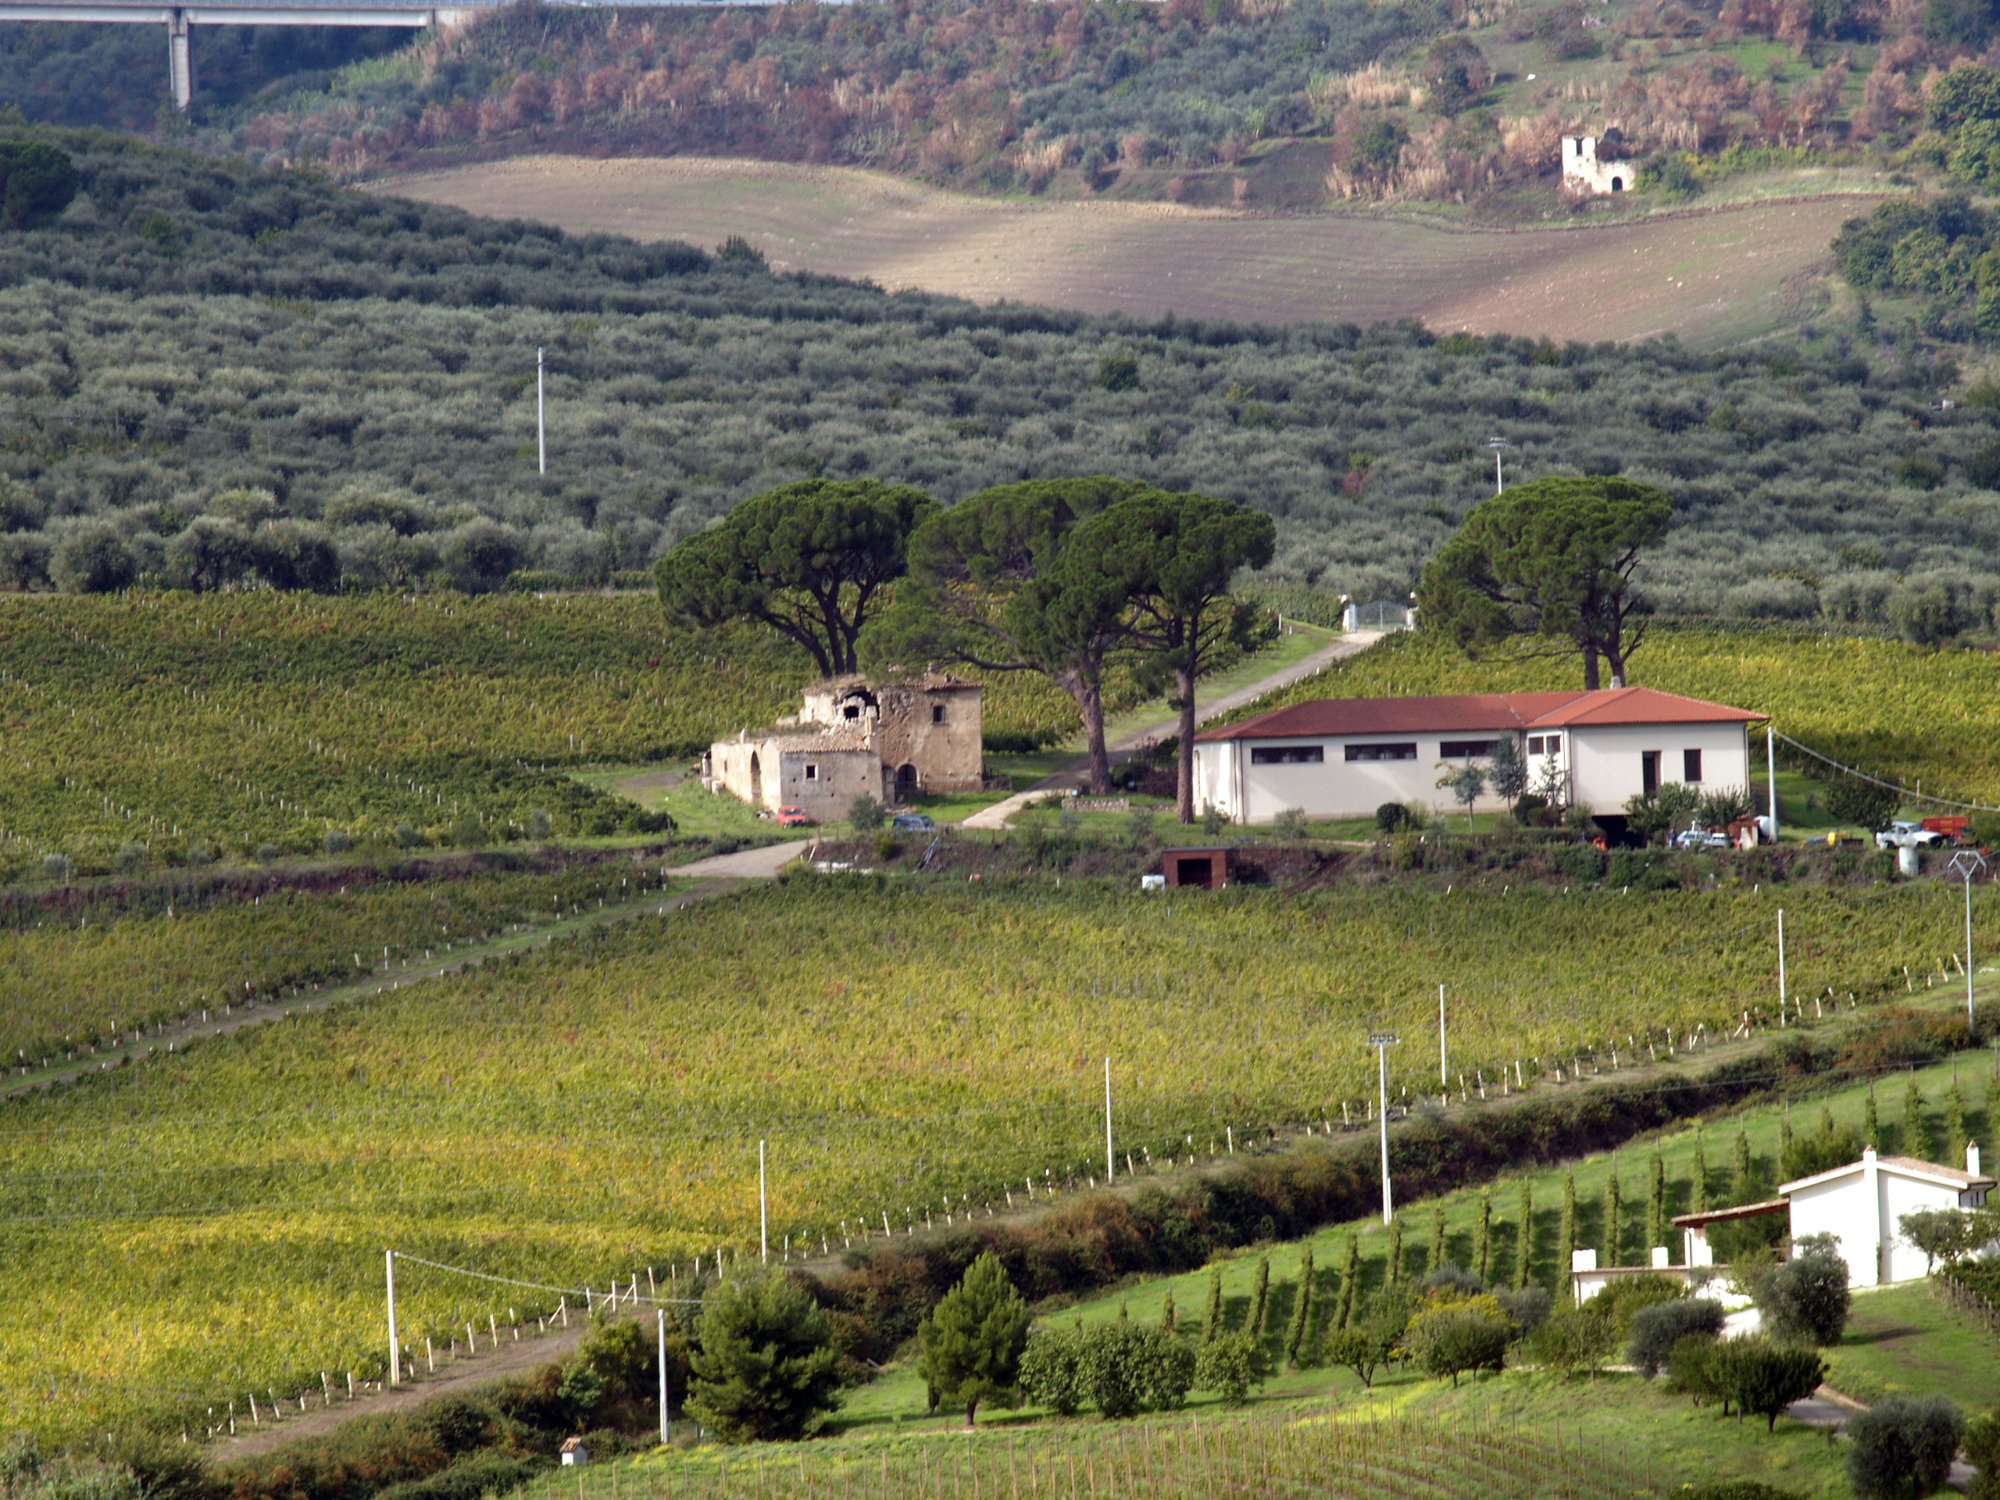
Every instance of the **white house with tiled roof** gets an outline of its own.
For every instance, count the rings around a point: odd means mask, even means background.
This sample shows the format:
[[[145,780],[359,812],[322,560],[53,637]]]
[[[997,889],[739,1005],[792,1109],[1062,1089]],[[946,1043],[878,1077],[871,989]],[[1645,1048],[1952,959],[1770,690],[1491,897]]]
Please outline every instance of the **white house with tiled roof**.
[[[1978,1145],[1970,1144],[1963,1170],[1903,1156],[1878,1156],[1872,1147],[1865,1149],[1859,1161],[1780,1185],[1779,1193],[1788,1203],[1792,1241],[1814,1234],[1833,1234],[1849,1267],[1851,1285],[1866,1287],[1923,1277],[1928,1273],[1927,1256],[1899,1233],[1901,1216],[1926,1209],[1983,1207],[1995,1181],[1981,1172]]]
[[[1524,753],[1530,788],[1540,785],[1550,767],[1564,778],[1569,802],[1597,815],[1618,815],[1633,796],[1675,781],[1708,788],[1748,788],[1750,760],[1745,727],[1763,715],[1640,686],[1584,692],[1542,692],[1308,701],[1206,732],[1196,737],[1195,800],[1241,823],[1263,823],[1292,807],[1315,817],[1365,817],[1389,801],[1451,808],[1451,797],[1436,784],[1450,766],[1487,759],[1501,737],[1513,736]],[[1475,806],[1483,811],[1502,804],[1489,794]]]

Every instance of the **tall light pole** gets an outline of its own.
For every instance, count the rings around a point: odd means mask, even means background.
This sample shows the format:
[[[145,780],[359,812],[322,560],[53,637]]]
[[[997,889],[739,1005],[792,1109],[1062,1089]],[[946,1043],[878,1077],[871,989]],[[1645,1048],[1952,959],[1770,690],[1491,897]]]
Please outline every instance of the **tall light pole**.
[[[1965,913],[1966,941],[1964,966],[1966,981],[1966,1000],[1969,1031],[1976,1031],[1973,985],[1972,921],[1971,888],[1974,877],[1987,866],[1984,857],[1975,850],[1961,850],[1954,855],[1950,863],[1950,868],[1961,875],[1965,888]]]
[[[1446,985],[1439,983],[1439,1036],[1440,1080],[1441,1088],[1448,1088],[1447,1052],[1446,1041]]]
[[[389,1384],[392,1388],[400,1385],[400,1350],[396,1314],[394,1267],[395,1252],[391,1249],[385,1251],[388,1334],[390,1349]]]
[[[660,1439],[662,1446],[670,1445],[670,1437],[664,1308],[657,1308],[656,1312],[657,1318],[657,1335],[658,1391],[660,1426]]]
[[[1493,451],[1495,459],[1496,495],[1504,493],[1504,473],[1502,465],[1502,455],[1504,450],[1512,445],[1502,438],[1495,437],[1488,440],[1486,446]]]
[[[768,1209],[765,1152],[765,1141],[759,1140],[759,1196],[760,1218],[760,1264],[768,1264]]]
[[[537,353],[537,422],[538,470],[541,475],[546,476],[545,401],[545,380],[544,349],[538,346]]]
[[[1115,1179],[1115,1164],[1113,1151],[1111,1061],[1108,1055],[1104,1058],[1105,1104],[1105,1136],[1107,1171],[1107,1185]]]
[[[1378,1050],[1379,1124],[1380,1128],[1383,1213],[1383,1223],[1387,1225],[1393,1216],[1387,1136],[1386,1052],[1388,1047],[1399,1043],[1400,1038],[1393,1033],[1379,1032],[1369,1035],[1368,1044]]]

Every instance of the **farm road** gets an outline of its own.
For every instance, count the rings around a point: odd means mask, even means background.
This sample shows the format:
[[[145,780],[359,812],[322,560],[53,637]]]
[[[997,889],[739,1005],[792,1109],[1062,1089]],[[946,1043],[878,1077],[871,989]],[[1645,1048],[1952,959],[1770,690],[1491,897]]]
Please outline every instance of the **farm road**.
[[[1207,723],[1316,673],[1332,663],[1359,653],[1383,637],[1383,631],[1360,630],[1335,641],[1301,661],[1198,707],[1197,723]],[[1050,792],[1082,787],[1087,769],[1080,756],[1078,765],[1037,782],[1028,789],[968,816],[961,826],[973,830],[999,830],[1034,799]],[[1177,728],[1177,718],[1163,718],[1125,735],[1109,746],[1114,761],[1128,756]]]

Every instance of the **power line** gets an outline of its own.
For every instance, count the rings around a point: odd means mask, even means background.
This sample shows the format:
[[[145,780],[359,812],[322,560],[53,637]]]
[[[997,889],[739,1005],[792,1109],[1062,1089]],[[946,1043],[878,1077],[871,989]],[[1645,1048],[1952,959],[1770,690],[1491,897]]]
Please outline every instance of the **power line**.
[[[1940,797],[1881,778],[1834,759],[1779,731],[1774,731],[1776,737],[1792,748],[1850,777],[1887,790],[1895,791],[1907,799],[1971,811],[2000,812],[2000,806]]]

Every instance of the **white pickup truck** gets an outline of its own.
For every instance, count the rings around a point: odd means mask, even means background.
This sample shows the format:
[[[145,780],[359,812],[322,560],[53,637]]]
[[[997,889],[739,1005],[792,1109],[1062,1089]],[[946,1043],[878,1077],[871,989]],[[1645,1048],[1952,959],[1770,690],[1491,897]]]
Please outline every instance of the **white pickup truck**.
[[[1899,820],[1875,834],[1875,844],[1879,849],[1922,848],[1934,846],[1943,842],[1943,835],[1934,830],[1924,828],[1919,822]]]

